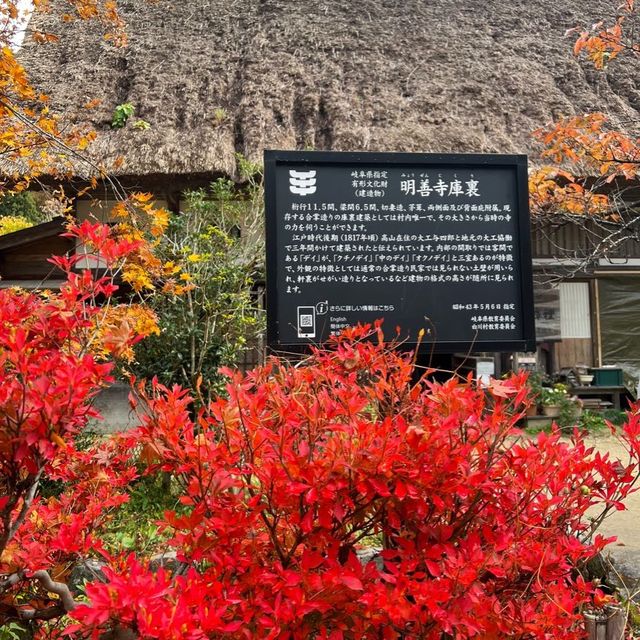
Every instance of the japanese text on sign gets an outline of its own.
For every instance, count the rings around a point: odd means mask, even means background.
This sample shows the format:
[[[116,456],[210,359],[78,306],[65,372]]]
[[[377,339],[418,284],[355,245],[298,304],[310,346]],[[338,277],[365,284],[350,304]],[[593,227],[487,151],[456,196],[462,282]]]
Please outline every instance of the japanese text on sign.
[[[521,262],[528,254],[528,220],[523,209],[522,178],[527,166],[522,157],[458,157],[438,163],[429,155],[402,155],[402,163],[392,154],[376,155],[375,162],[366,167],[366,154],[357,154],[358,167],[350,166],[350,154],[291,152],[272,152],[266,155],[268,234],[268,301],[276,308],[268,309],[271,341],[286,344],[320,341],[348,325],[383,318],[390,331],[400,325],[411,343],[421,329],[428,328],[432,341],[447,344],[532,341],[531,322],[523,313],[531,267]]]

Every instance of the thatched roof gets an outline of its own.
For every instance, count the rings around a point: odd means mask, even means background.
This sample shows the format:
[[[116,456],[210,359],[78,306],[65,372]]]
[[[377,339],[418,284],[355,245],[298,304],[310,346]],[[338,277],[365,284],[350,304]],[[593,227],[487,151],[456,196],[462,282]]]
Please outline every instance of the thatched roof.
[[[53,107],[81,120],[91,119],[100,134],[93,151],[107,164],[121,154],[125,162],[116,173],[133,175],[217,172],[235,174],[235,151],[259,161],[263,148],[532,153],[530,132],[556,116],[602,109],[620,121],[639,117],[640,99],[637,77],[622,63],[603,74],[572,58],[572,40],[563,35],[567,28],[592,22],[616,4],[615,0],[527,0],[519,3],[502,0],[360,0],[189,0],[121,1],[129,35],[129,48],[119,50],[99,37],[97,25],[89,23],[52,24],[52,16],[36,14],[33,25],[61,34],[60,43],[45,45],[26,44],[20,54],[34,82],[51,97]],[[110,129],[114,107],[127,101],[136,106],[136,117],[150,122],[151,129]],[[81,107],[92,98],[101,98],[100,106],[89,112]]]

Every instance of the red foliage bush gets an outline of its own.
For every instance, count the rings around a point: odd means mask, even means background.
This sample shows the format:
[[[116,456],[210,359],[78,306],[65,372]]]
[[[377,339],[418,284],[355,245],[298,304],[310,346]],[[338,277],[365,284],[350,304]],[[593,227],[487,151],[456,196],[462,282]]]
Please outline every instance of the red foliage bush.
[[[102,251],[104,272],[100,275],[89,270],[77,271],[75,267],[82,256],[53,258],[52,262],[66,273],[66,280],[58,293],[37,293],[14,289],[0,290],[0,623],[10,620],[45,620],[65,614],[66,606],[35,577],[40,570],[50,571],[59,580],[69,569],[70,563],[100,549],[100,540],[91,533],[103,520],[107,511],[127,500],[125,489],[135,475],[135,469],[114,443],[105,443],[91,450],[77,451],[73,440],[97,413],[90,404],[98,391],[111,381],[112,355],[142,337],[133,329],[118,336],[111,325],[104,326],[107,312],[117,307],[116,301],[104,306],[99,302],[109,302],[116,289],[113,272],[127,255],[139,247],[127,239],[121,239],[105,225],[86,222],[79,226],[71,225],[68,234],[92,249]],[[44,475],[51,481],[66,483],[66,491],[44,500],[37,495]]]
[[[639,418],[632,413],[623,435],[632,457],[626,466],[588,448],[577,433],[570,443],[553,434],[525,440],[514,427],[528,401],[524,374],[480,388],[469,380],[431,381],[428,376],[412,385],[412,358],[384,345],[379,332],[360,328],[347,331],[298,367],[275,360],[245,376],[230,372],[229,395],[191,417],[192,400],[184,390],[155,387],[142,428],[129,436],[141,448],[148,472],[167,471],[183,483],[182,512],[166,512],[163,523],[186,570],[178,575],[152,570],[133,556],[113,560],[108,583],[88,585],[89,603],[75,610],[78,628],[91,629],[96,637],[110,628],[129,629],[142,638],[318,639],[443,638],[582,638],[581,609],[592,598],[595,586],[581,575],[584,562],[602,549],[606,541],[592,534],[586,511],[598,504],[604,509],[617,508],[634,483],[637,471]],[[380,548],[379,556],[365,563],[357,556],[368,544]]]
[[[123,309],[109,299],[115,290],[113,278],[77,269],[79,256],[54,260],[68,276],[60,294],[41,295],[10,290],[0,291],[0,620],[49,620],[70,612],[74,619],[65,634],[99,637],[115,629],[150,639],[350,639],[579,638],[582,634],[581,609],[600,595],[583,566],[607,542],[595,535],[598,512],[622,507],[621,500],[633,489],[640,455],[640,417],[632,411],[621,434],[630,454],[626,464],[590,450],[577,432],[570,443],[556,434],[523,438],[515,427],[528,402],[524,374],[480,388],[471,380],[452,379],[440,385],[427,376],[414,384],[412,357],[383,343],[379,328],[350,329],[298,366],[274,359],[248,375],[229,372],[228,396],[194,412],[193,399],[181,388],[138,388],[145,402],[141,429],[81,452],[73,441],[92,415],[91,398],[109,379],[112,358],[123,355],[153,324],[142,308]],[[146,474],[167,473],[182,487],[180,508],[166,513],[161,523],[183,568],[153,570],[146,558],[108,556],[97,531],[111,509],[127,500],[127,487],[139,471]],[[118,269],[140,247],[138,241],[88,222],[69,231],[101,257],[101,266]],[[77,606],[64,582],[71,563],[96,552],[109,559],[106,582],[87,586],[88,603]],[[65,487],[46,501],[36,494],[43,474]],[[374,548],[365,561],[362,551]]]

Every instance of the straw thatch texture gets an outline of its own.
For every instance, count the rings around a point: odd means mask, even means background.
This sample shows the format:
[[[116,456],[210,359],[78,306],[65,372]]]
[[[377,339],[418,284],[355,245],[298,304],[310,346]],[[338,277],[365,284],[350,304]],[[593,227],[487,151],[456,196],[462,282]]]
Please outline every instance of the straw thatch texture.
[[[53,23],[51,15],[35,15],[34,25],[61,34],[60,43],[43,46],[26,43],[21,54],[34,82],[51,97],[53,107],[77,119],[92,121],[100,135],[93,152],[107,164],[122,154],[125,161],[116,173],[133,175],[211,172],[235,173],[235,151],[259,160],[263,148],[297,148],[457,152],[532,152],[530,132],[555,116],[604,109],[620,122],[639,117],[640,99],[637,79],[627,64],[615,64],[605,75],[572,58],[572,39],[563,36],[566,29],[580,23],[589,24],[617,3],[599,0],[357,0],[156,0],[121,1],[131,44],[121,51],[101,39],[95,23]],[[136,106],[136,116],[152,124],[149,130],[109,128],[114,107],[128,101]],[[80,106],[97,96],[103,102],[90,112]]]

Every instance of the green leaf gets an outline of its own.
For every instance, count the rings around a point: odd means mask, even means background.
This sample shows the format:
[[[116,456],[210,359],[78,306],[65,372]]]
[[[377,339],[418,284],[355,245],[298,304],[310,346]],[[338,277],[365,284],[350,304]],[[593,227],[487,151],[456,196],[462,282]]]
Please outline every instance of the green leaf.
[[[114,110],[111,124],[112,128],[123,128],[126,124],[128,120],[135,112],[135,108],[133,104],[129,103],[124,103],[116,106]]]

